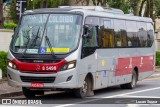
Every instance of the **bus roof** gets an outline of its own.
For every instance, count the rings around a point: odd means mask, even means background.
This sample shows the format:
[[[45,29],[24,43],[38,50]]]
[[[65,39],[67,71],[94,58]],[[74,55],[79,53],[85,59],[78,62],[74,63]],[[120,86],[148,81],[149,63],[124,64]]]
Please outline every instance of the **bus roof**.
[[[138,21],[149,22],[153,23],[152,19],[147,17],[143,17],[130,15],[128,14],[124,14],[122,10],[118,9],[110,8],[106,8],[99,6],[61,6],[58,8],[44,8],[40,9],[28,10],[24,12],[24,14],[39,13],[44,13],[59,12],[81,12],[83,13],[85,17],[90,16],[97,16],[102,17],[113,18],[118,19],[133,20]]]

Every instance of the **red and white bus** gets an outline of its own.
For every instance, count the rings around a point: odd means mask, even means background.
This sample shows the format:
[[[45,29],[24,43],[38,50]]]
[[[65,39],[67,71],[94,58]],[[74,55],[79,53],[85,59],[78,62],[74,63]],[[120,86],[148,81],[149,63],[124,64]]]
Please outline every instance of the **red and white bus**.
[[[124,14],[121,10],[96,6],[82,6],[76,7],[66,6],[58,8],[43,9],[29,10],[23,13],[22,17],[16,29],[11,42],[8,56],[7,71],[9,85],[14,86],[22,87],[23,92],[26,97],[33,97],[37,94],[42,93],[46,90],[51,89],[57,89],[70,90],[75,92],[76,96],[82,98],[93,95],[95,90],[112,86],[119,85],[123,88],[127,88],[131,89],[135,87],[138,80],[141,80],[149,76],[154,72],[155,58],[155,46],[154,35],[153,22],[150,18],[128,15]]]

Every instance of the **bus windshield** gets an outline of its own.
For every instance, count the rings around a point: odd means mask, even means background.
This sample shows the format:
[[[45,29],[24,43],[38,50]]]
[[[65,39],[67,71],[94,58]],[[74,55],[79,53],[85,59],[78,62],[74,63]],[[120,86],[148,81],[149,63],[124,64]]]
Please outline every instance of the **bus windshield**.
[[[30,15],[25,15],[23,16],[20,24],[17,28],[15,32],[14,37],[10,46],[12,51],[18,53],[37,54],[49,54],[53,51],[56,54],[64,54],[72,51],[75,50],[78,44],[79,37],[80,33],[82,20],[82,16],[81,15],[67,14],[34,14]]]

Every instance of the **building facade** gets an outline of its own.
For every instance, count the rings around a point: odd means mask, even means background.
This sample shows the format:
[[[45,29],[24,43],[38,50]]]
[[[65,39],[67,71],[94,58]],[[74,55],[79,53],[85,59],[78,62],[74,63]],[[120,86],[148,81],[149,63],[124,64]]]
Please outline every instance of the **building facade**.
[[[156,42],[156,51],[160,51],[160,19],[156,19],[156,24],[155,22],[156,26],[155,30]]]

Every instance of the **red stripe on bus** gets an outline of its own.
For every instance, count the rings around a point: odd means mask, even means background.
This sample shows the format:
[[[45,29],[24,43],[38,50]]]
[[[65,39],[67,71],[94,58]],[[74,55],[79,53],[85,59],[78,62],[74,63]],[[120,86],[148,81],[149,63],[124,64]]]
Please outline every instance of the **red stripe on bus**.
[[[60,62],[54,63],[32,63],[22,62],[16,59],[13,59],[13,61],[17,66],[18,70],[21,72],[25,72],[26,74],[27,70],[29,74],[32,70],[33,73],[37,72],[42,73],[57,73],[60,69],[66,62],[65,60],[61,60]]]
[[[153,71],[154,69],[154,56],[141,56],[139,57],[132,57],[122,58],[118,58],[118,63],[115,70],[115,76],[119,76],[123,75],[132,74],[134,67],[138,67],[138,71],[141,72]]]

